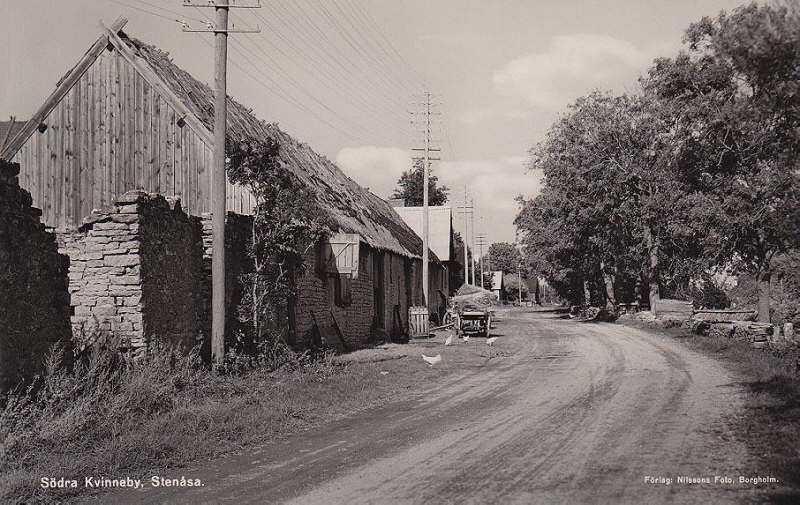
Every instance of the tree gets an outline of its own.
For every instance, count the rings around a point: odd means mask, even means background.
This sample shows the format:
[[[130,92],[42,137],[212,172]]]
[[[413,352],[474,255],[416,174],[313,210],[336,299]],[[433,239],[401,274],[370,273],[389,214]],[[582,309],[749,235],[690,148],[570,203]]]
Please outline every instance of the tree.
[[[278,163],[278,144],[273,141],[253,140],[227,143],[228,175],[231,182],[246,184],[257,200],[253,217],[252,240],[247,252],[253,261],[252,270],[244,274],[242,280],[247,287],[239,311],[239,319],[248,324],[250,329],[243,343],[243,350],[253,352],[259,345],[276,343],[286,340],[286,330],[292,330],[291,316],[296,295],[296,279],[308,269],[306,258],[313,247],[331,233],[332,224],[318,205],[316,196],[289,171]]]
[[[391,197],[394,199],[403,199],[406,206],[423,206],[424,188],[424,175],[422,165],[422,160],[417,160],[412,169],[404,172],[397,183],[397,187]],[[429,172],[429,205],[436,206],[444,205],[447,201],[449,188],[445,186],[438,186],[438,177]]]
[[[506,273],[516,273],[522,264],[522,257],[518,248],[509,243],[502,242],[491,244],[484,259],[486,265],[490,265],[492,270],[500,270]]]
[[[516,273],[509,273],[504,275],[503,280],[503,288],[505,299],[513,302],[519,300],[520,292],[521,292],[523,298],[530,298],[529,290],[524,278],[523,277],[521,285],[519,277]]]
[[[464,243],[461,235],[458,231],[454,231],[453,235],[452,264],[448,267],[449,279],[449,285],[452,291],[456,290],[463,284],[468,283],[464,277],[464,267],[465,261],[468,267],[472,258],[472,251],[468,246],[467,251],[467,259],[464,258]]]
[[[707,17],[689,27],[684,38],[690,49],[671,59],[663,58],[656,61],[644,83],[646,90],[663,103],[668,103],[679,118],[675,132],[678,168],[686,179],[693,179],[695,188],[692,198],[692,226],[700,231],[709,263],[725,263],[738,272],[753,275],[759,284],[759,320],[768,322],[770,317],[770,282],[774,269],[773,261],[777,256],[800,246],[800,182],[798,178],[798,130],[800,119],[798,108],[800,60],[798,53],[800,30],[798,17],[785,8],[752,4],[735,9],[730,15],[723,11],[714,20]]]
[[[674,120],[669,111],[647,96],[613,95],[596,91],[578,99],[550,129],[545,140],[531,151],[530,167],[544,172],[544,189],[533,202],[524,202],[516,223],[526,245],[526,254],[540,271],[550,273],[559,294],[573,301],[603,302],[613,310],[620,272],[634,272],[636,276],[649,279],[651,305],[654,309],[658,298],[668,270],[679,264],[670,260],[679,252],[685,256],[694,240],[679,223],[687,188],[675,175],[672,161],[671,136]],[[582,293],[575,292],[580,284]]]

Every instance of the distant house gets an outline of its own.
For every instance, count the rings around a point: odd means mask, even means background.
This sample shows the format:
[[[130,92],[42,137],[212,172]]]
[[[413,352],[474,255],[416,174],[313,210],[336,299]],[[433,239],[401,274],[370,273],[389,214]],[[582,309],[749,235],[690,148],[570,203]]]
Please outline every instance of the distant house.
[[[64,77],[33,117],[17,132],[1,155],[21,164],[20,185],[32,193],[34,204],[43,210],[42,222],[58,230],[73,230],[93,209],[107,206],[123,193],[136,189],[180,198],[182,209],[197,217],[211,210],[211,167],[213,140],[213,91],[173,63],[168,54],[121,31],[127,21],[121,18],[102,34]],[[311,192],[338,229],[330,241],[309,253],[308,261],[316,266],[297,282],[299,296],[290,304],[291,341],[302,347],[321,331],[335,327],[347,348],[364,347],[381,335],[400,335],[407,328],[408,306],[422,304],[422,240],[387,203],[346,176],[335,164],[275,126],[258,119],[248,109],[228,96],[227,136],[230,140],[273,139],[279,143],[279,159]],[[228,183],[226,209],[245,215],[253,213],[255,201],[247,187]],[[440,261],[435,254],[431,256],[432,292],[447,291]],[[73,307],[81,303],[73,292]]]
[[[503,271],[494,271],[490,273],[491,284],[490,289],[498,301],[502,300],[504,297],[504,288]]]
[[[430,295],[432,299],[429,305],[432,312],[445,308],[447,299],[450,293],[449,277],[449,271],[453,269],[453,262],[455,258],[453,237],[452,216],[451,208],[447,206],[429,206],[429,229],[430,249],[444,265],[444,269],[431,269],[431,288]],[[401,206],[396,199],[390,202],[394,209],[411,229],[419,236],[423,236],[424,220],[424,207],[411,207]]]
[[[11,121],[0,121],[0,146],[4,141],[13,139],[14,137],[22,128],[25,125],[26,121],[20,121],[18,120],[13,122]]]

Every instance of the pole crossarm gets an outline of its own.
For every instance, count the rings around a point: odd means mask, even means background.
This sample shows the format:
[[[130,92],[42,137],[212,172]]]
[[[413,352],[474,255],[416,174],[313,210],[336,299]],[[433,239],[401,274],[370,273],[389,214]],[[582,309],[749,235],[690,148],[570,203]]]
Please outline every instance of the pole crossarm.
[[[255,9],[262,7],[260,0],[256,0],[256,4],[241,4],[234,2],[236,1],[222,2],[218,3],[211,0],[204,3],[200,2],[194,2],[190,0],[183,0],[183,7],[206,8],[225,8],[227,9],[232,8]]]
[[[240,33],[259,33],[261,32],[260,28],[250,30],[230,29],[225,30],[221,29],[193,29],[184,27],[181,31],[188,33],[223,33],[227,34]]]
[[[235,33],[258,33],[261,29],[249,30],[240,30],[228,25],[230,8],[261,8],[260,0],[255,4],[239,4],[234,0],[216,2],[210,0],[205,3],[195,3],[190,0],[183,0],[183,7],[206,7],[215,9],[216,18],[214,22],[209,21],[205,29],[193,29],[185,22],[181,23],[183,32],[196,33],[214,33],[214,59],[215,75],[213,145],[213,151],[211,172],[212,190],[211,198],[212,220],[212,304],[211,351],[214,364],[218,366],[223,363],[225,355],[225,324],[227,308],[225,304],[225,232],[226,198],[225,144],[227,130],[227,44],[229,35]]]

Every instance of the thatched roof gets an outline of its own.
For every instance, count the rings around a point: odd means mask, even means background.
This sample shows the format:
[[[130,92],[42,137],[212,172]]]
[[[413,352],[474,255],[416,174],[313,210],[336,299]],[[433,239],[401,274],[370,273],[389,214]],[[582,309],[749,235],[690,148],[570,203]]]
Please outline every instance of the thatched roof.
[[[315,152],[306,144],[300,143],[283,131],[275,124],[267,123],[255,117],[250,110],[228,96],[227,134],[229,139],[234,140],[270,138],[278,142],[280,162],[297,176],[299,180],[315,193],[319,204],[339,227],[339,232],[359,234],[368,245],[377,249],[389,251],[409,257],[421,258],[422,248],[421,240],[388,203],[360,186],[341,171],[333,162]],[[128,36],[120,31],[119,36],[139,57],[143,58],[178,98],[209,130],[213,131],[214,111],[212,90],[176,65],[166,52]],[[438,260],[432,253],[432,260]]]

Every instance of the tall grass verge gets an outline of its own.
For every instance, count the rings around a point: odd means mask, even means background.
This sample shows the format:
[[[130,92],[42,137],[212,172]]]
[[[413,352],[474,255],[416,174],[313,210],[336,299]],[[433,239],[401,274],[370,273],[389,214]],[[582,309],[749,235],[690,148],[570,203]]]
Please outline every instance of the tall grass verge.
[[[368,366],[335,365],[330,355],[311,356],[306,353],[295,353],[280,345],[261,350],[257,357],[229,356],[220,370],[212,371],[203,366],[196,349],[188,353],[154,341],[148,352],[134,359],[124,358],[113,345],[96,348],[87,358],[68,367],[62,361],[63,350],[55,347],[48,357],[45,371],[30,388],[8,393],[0,417],[0,503],[50,503],[67,499],[87,491],[82,488],[83,477],[119,477],[145,475],[147,471],[163,470],[214,457],[310,427],[316,423],[343,416],[377,401],[382,389],[373,386],[378,374]],[[58,490],[40,488],[41,477],[78,479],[79,488]]]

